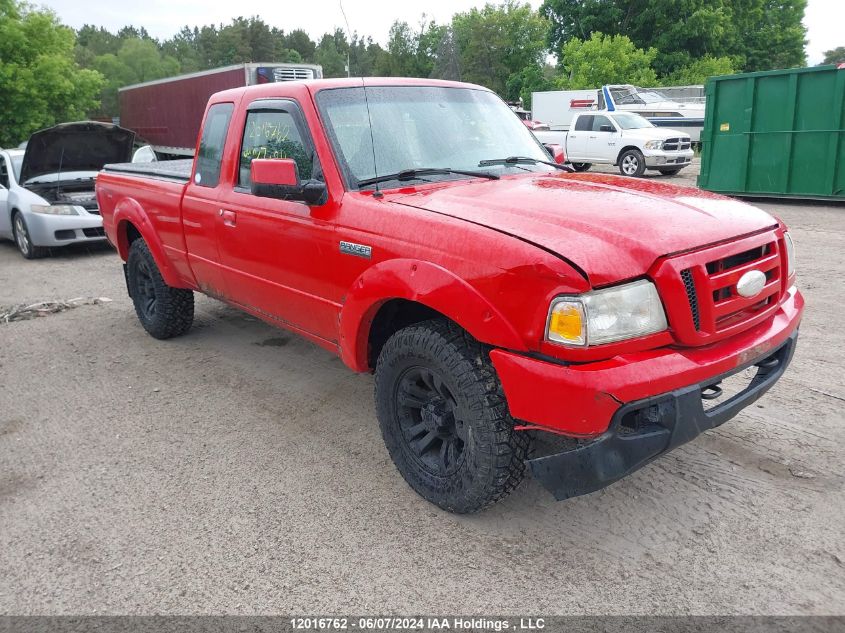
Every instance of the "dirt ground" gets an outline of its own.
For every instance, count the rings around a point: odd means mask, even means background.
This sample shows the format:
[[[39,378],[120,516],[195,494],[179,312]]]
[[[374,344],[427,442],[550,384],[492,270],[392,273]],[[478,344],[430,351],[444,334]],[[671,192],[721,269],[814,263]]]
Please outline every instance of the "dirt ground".
[[[671,614],[845,614],[845,559],[843,469],[845,462],[845,330],[842,326],[842,293],[845,274],[845,206],[767,202],[758,204],[791,224],[798,251],[799,282],[809,302],[793,367],[767,396],[734,420],[666,456],[606,490],[559,504],[530,479],[503,503],[480,515],[464,517],[444,513],[411,492],[389,460],[375,420],[371,376],[353,374],[329,353],[212,300],[198,297],[196,325],[186,337],[166,342],[154,341],[140,328],[124,288],[119,258],[108,248],[67,250],[41,261],[24,261],[10,242],[0,242],[0,306],[77,297],[106,297],[114,300],[0,327],[0,614],[284,613]],[[689,174],[667,180],[692,183],[695,166]]]

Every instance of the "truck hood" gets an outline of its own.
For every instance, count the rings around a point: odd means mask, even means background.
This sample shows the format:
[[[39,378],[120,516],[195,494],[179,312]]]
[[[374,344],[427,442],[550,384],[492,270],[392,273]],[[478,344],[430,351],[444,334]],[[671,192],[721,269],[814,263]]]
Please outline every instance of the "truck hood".
[[[20,182],[25,184],[42,175],[72,172],[98,172],[106,163],[129,162],[135,137],[134,132],[112,124],[90,121],[83,121],[63,124],[35,132],[28,141],[21,168]]]
[[[622,131],[622,137],[627,139],[660,140],[666,140],[670,138],[684,137],[689,138],[689,133],[670,128],[662,127],[648,127],[650,128],[627,129]]]
[[[499,180],[474,181],[425,190],[393,198],[392,202],[446,215],[484,226],[551,251],[580,268],[594,287],[642,276],[659,257],[692,250],[776,226],[778,222],[767,213],[741,202],[692,188],[684,188],[652,181],[597,174],[558,174],[505,176]]]

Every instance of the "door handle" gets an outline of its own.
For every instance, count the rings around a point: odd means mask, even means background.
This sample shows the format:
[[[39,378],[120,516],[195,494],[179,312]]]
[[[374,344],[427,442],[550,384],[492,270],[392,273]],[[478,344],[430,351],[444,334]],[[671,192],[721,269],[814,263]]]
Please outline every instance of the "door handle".
[[[234,227],[236,224],[236,212],[230,210],[220,209],[219,214],[223,221],[224,225]]]
[[[591,139],[595,139],[598,137],[594,136],[590,136],[589,138]]]

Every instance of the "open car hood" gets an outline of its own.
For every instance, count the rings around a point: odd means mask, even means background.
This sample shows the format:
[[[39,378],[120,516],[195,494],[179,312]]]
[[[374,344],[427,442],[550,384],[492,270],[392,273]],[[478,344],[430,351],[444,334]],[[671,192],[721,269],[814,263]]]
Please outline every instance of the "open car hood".
[[[20,182],[24,184],[38,176],[63,172],[97,172],[107,163],[130,162],[135,136],[134,132],[112,124],[93,121],[83,121],[62,124],[36,132],[29,138],[22,164]]]

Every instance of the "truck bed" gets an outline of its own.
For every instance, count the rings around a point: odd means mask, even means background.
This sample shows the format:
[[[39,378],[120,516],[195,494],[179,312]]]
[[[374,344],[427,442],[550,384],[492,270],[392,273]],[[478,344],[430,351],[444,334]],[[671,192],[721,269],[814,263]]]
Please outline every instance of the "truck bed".
[[[176,181],[183,183],[187,183],[190,177],[193,163],[193,159],[182,159],[147,163],[123,163],[109,164],[105,165],[103,170],[107,172],[115,172],[138,176],[143,176]]]

